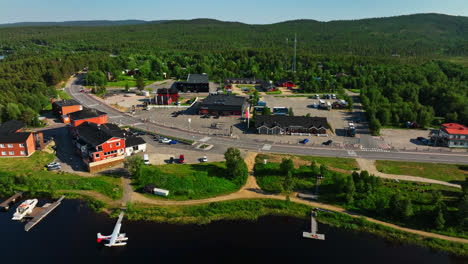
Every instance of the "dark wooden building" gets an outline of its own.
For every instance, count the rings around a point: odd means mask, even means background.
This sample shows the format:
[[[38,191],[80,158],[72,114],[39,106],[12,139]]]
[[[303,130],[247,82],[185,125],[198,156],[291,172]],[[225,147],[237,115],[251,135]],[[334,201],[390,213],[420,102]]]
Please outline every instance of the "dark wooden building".
[[[259,134],[279,134],[283,135],[300,134],[326,134],[329,127],[328,126],[327,119],[323,117],[313,117],[297,116],[275,115],[260,115],[256,116],[255,123],[255,127]]]
[[[176,88],[179,92],[183,92],[185,93],[189,92],[196,93],[208,93],[209,91],[209,83],[208,76],[205,74],[189,74],[187,80],[187,81],[176,82]]]
[[[221,115],[236,115],[241,116],[246,110],[248,106],[247,98],[239,96],[219,94],[220,95],[211,95],[204,99],[200,104],[199,112],[200,114]]]

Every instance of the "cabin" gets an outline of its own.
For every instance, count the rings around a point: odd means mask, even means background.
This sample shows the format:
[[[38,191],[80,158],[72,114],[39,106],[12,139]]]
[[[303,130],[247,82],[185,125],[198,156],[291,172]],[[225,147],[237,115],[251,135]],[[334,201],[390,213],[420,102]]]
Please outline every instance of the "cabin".
[[[468,128],[465,126],[460,124],[454,123],[445,123],[447,124],[442,124],[440,129],[439,131],[439,135],[442,145],[444,145],[448,147],[459,148],[468,148]]]
[[[257,115],[255,122],[255,127],[259,135],[260,134],[283,135],[315,134],[327,134],[328,129],[329,129],[328,125],[327,118],[323,117],[290,116],[285,115]]]

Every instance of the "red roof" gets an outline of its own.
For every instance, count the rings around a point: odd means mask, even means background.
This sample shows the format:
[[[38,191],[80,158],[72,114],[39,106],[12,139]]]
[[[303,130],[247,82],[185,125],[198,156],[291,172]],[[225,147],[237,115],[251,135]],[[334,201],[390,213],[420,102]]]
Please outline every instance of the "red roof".
[[[457,134],[468,135],[468,128],[462,125],[454,123],[449,123],[445,124],[442,124],[442,127],[446,130],[448,134]]]

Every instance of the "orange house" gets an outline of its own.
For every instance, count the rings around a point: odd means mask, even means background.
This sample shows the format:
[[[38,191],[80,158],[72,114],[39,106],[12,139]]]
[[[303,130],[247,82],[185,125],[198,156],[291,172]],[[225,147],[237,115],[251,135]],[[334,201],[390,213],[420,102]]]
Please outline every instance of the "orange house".
[[[67,115],[71,113],[83,110],[83,106],[78,102],[74,100],[71,99],[69,100],[54,101],[52,104],[52,109],[55,114],[60,117],[61,117],[63,122],[66,123],[71,122],[67,119]]]
[[[75,112],[68,114],[69,119],[70,119],[71,126],[76,127],[80,125],[85,122],[88,122],[100,125],[103,124],[107,123],[107,113],[100,111],[96,109],[86,108],[83,109],[83,110]]]
[[[10,120],[0,125],[0,157],[27,157],[31,155],[38,149],[43,149],[43,137],[42,132],[32,133],[34,132],[24,132],[22,131],[25,126],[25,124],[19,121],[14,120]]]

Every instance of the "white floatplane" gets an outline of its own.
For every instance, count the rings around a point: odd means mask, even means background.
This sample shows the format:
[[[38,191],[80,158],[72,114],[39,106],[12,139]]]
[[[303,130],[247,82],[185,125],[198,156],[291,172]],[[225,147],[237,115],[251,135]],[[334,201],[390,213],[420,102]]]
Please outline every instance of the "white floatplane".
[[[36,205],[37,205],[38,201],[37,199],[29,199],[27,200],[26,200],[18,206],[18,207],[12,218],[12,220],[22,220],[27,214],[31,214]]]
[[[122,211],[115,226],[112,234],[108,236],[104,236],[99,233],[97,235],[97,242],[99,243],[103,240],[109,241],[110,242],[104,245],[110,247],[115,246],[123,246],[127,244],[125,241],[129,240],[125,233],[120,233],[121,224],[124,214]]]

